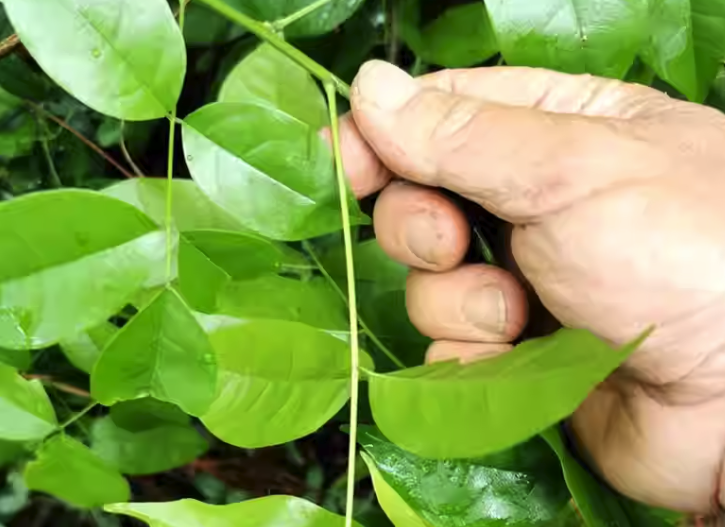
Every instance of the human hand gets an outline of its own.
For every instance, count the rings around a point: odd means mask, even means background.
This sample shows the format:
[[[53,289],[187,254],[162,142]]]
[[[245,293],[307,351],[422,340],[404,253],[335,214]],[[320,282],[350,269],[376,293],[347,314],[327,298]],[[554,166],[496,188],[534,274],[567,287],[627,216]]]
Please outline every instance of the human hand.
[[[603,476],[621,492],[649,504],[697,513],[712,512],[725,502],[725,212],[725,116],[710,108],[671,99],[654,89],[586,76],[571,76],[544,70],[505,67],[440,72],[415,80],[391,65],[375,61],[364,66],[352,87],[352,118],[345,118],[342,130],[343,157],[356,195],[364,196],[383,189],[375,207],[374,224],[379,244],[392,257],[414,268],[408,280],[407,302],[410,318],[421,332],[435,339],[427,358],[471,360],[506,351],[526,324],[526,298],[522,287],[509,272],[486,265],[461,265],[470,238],[465,216],[434,187],[452,190],[513,224],[512,249],[516,263],[544,304],[565,326],[588,329],[614,344],[627,343],[654,323],[657,329],[625,365],[590,396],[572,418],[573,430]]]

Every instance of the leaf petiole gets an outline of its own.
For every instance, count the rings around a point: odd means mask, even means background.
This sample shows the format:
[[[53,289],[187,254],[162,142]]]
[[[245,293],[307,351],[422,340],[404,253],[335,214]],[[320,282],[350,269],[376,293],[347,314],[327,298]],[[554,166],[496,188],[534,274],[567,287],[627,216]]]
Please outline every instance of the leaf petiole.
[[[100,403],[93,401],[88,405],[78,412],[70,417],[69,419],[62,423],[58,426],[57,431],[62,431],[64,430],[82,418]]]
[[[318,0],[312,3],[288,16],[273,22],[269,24],[272,30],[276,32],[282,32],[285,28],[319,9],[329,4],[333,0]]]
[[[233,8],[222,0],[198,0],[206,5],[231,21],[243,27],[280,51],[304,68],[323,83],[332,85],[339,94],[349,100],[350,94],[350,86],[321,65],[293,46],[288,43],[265,24],[256,20]]]
[[[331,133],[341,212],[345,253],[347,281],[350,333],[351,366],[350,383],[350,424],[346,502],[345,527],[352,527],[355,483],[358,406],[360,373],[359,366],[359,343],[355,272],[353,257],[353,246],[349,213],[347,185],[343,164],[340,142],[339,120],[337,110],[336,85],[329,79],[324,85],[328,103],[331,126]]]

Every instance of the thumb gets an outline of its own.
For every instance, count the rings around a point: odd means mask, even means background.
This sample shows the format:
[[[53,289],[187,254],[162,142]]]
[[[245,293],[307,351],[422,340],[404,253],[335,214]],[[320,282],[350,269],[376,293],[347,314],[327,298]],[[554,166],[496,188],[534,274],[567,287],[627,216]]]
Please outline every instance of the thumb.
[[[643,142],[630,132],[636,112],[660,101],[659,93],[644,87],[588,76],[574,76],[527,68],[483,68],[475,70],[446,71],[416,79],[387,62],[373,61],[364,65],[354,82],[351,101],[355,121],[361,133],[385,165],[399,176],[425,185],[444,187],[477,202],[504,219],[520,223],[563,209],[582,197],[613,184],[637,172],[642,159]]]

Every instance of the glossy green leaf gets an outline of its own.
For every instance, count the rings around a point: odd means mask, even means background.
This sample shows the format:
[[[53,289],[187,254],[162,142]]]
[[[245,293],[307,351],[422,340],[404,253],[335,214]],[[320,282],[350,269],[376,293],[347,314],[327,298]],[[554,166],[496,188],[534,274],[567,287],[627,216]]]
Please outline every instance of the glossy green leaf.
[[[251,103],[215,103],[206,106],[186,118],[183,129],[184,147],[188,167],[193,177],[200,187],[212,200],[234,216],[245,227],[261,235],[277,240],[301,240],[341,229],[338,195],[330,149],[313,128],[281,111]],[[366,222],[354,198],[350,193],[351,219],[354,223]]]
[[[203,229],[220,229],[238,231],[242,226],[227,213],[216,205],[205,195],[193,180],[173,179],[172,219],[175,227],[182,232]],[[160,226],[165,225],[166,199],[167,188],[168,183],[166,179],[146,178],[135,178],[117,183],[104,189],[103,193],[130,204],[142,211]]]
[[[110,416],[116,425],[127,430],[134,432],[142,431],[165,425],[187,425],[190,421],[189,417],[175,405],[151,398],[143,398],[117,403],[110,409]]]
[[[186,67],[186,57],[183,38],[166,0],[125,0],[121,2],[88,2],[81,0],[4,0],[5,10],[22,42],[46,73],[61,86],[85,104],[97,111],[120,119],[133,120],[145,120],[163,117],[172,111],[180,94]]]
[[[127,482],[117,471],[100,459],[89,449],[81,443],[65,435],[61,434],[52,438],[43,444],[36,452],[36,459],[27,465],[24,472],[24,479],[29,489],[48,493],[78,507],[91,508],[130,499],[130,490]]]
[[[91,432],[91,448],[96,455],[124,474],[135,475],[153,474],[173,469],[188,464],[206,452],[208,445],[206,441],[193,427],[187,424],[164,424],[141,431],[131,431],[117,426],[113,418],[107,417],[94,422]]]
[[[515,526],[548,525],[555,526],[570,497],[558,468],[558,460],[542,440],[536,439],[489,458],[458,460],[433,460],[421,458],[390,443],[374,427],[360,427],[359,440],[367,453],[365,460],[370,469],[378,498],[383,508],[396,526],[422,525],[436,527],[450,527],[500,525]]]
[[[65,340],[60,343],[61,349],[71,363],[79,369],[90,374],[94,366],[108,342],[113,338],[118,331],[118,327],[109,322],[105,322],[100,325],[90,329],[70,339]]]
[[[285,28],[284,33],[287,38],[314,36],[328,33],[347,20],[363,4],[364,0],[333,0],[326,5],[320,8],[298,21]],[[286,17],[314,3],[317,0],[286,0],[280,1],[258,0],[224,0],[227,2],[245,11],[256,19],[266,21],[275,21]]]
[[[659,77],[668,82],[692,99],[696,99],[701,91],[698,79],[691,17],[690,0],[650,0],[650,34],[647,42],[640,53],[644,61],[652,67]]]
[[[218,100],[222,102],[235,103],[255,102],[278,109],[308,125],[314,130],[318,130],[327,125],[329,121],[327,105],[320,89],[309,73],[295,62],[269,44],[263,44],[247,56],[233,69],[224,82],[220,91]]]
[[[218,357],[220,371],[218,396],[202,420],[211,433],[228,443],[245,448],[255,448],[285,443],[314,432],[342,408],[349,396],[350,357],[347,343],[320,330],[295,322],[276,320],[256,320],[214,331],[210,338]]]
[[[292,321],[327,330],[346,330],[350,328],[345,315],[345,306],[333,288],[321,278],[304,281],[276,276],[266,276],[255,280],[237,282],[230,284],[220,293],[217,313],[243,319],[266,319]]]
[[[487,0],[486,6],[502,52],[507,63],[513,65],[544,67],[572,73],[590,73],[603,76],[621,78],[630,67],[649,30],[647,0],[605,0],[594,3],[588,0]]]
[[[12,350],[0,348],[0,363],[10,366],[18,370],[24,371],[29,369],[32,362],[32,358],[30,352],[27,350]]]
[[[303,499],[289,496],[270,496],[234,504],[221,506],[210,505],[189,499],[167,503],[122,503],[106,506],[105,510],[118,514],[128,515],[148,523],[149,527],[326,527],[344,527],[345,519]],[[361,526],[353,521],[353,527]]]
[[[16,372],[13,368],[0,364],[0,439],[15,441],[25,441],[40,440],[53,431],[57,425],[55,413],[48,397],[40,381],[36,380],[26,380]]]
[[[468,67],[486,61],[498,52],[498,44],[483,1],[454,7],[447,10],[438,18],[424,27],[420,27],[420,0],[408,0],[401,5],[402,17],[400,28],[401,35],[408,47],[424,62],[452,68]]]
[[[462,365],[454,361],[433,364],[384,375],[370,374],[370,401],[375,421],[386,437],[407,450],[421,456],[441,459],[476,457],[505,449],[524,441],[571,414],[597,384],[603,380],[637,348],[640,340],[617,351],[587,331],[563,329],[548,337],[527,341],[505,354],[468,365]]]
[[[4,255],[0,265],[0,346],[13,349],[41,348],[71,338],[101,323],[119,311],[139,289],[163,282],[163,264],[165,252],[165,237],[144,214],[122,202],[93,192],[80,190],[60,190],[36,193],[0,203],[0,254]]]
[[[301,266],[308,265],[303,256],[292,249],[280,243],[268,240],[253,234],[214,230],[190,231],[183,234],[179,252],[179,281],[180,291],[195,309],[207,313],[216,312],[218,294],[231,281],[252,279],[268,274],[275,274],[281,271],[284,265]]]
[[[175,404],[191,415],[201,415],[206,411],[214,397],[216,386],[216,357],[206,335],[183,300],[171,289],[165,289],[116,334],[104,350],[93,371],[91,378],[91,391],[95,399],[108,407],[119,401],[141,398],[149,396]]]

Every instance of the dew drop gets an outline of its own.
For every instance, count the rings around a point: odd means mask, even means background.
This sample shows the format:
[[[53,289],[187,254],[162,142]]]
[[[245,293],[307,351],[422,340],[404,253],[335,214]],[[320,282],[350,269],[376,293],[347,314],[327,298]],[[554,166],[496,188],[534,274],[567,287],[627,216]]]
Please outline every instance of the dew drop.
[[[102,54],[100,49],[96,48],[94,48],[91,53],[94,58],[99,58],[101,55]]]
[[[191,155],[187,155],[186,158],[186,160],[190,162],[193,161],[193,156]]]

